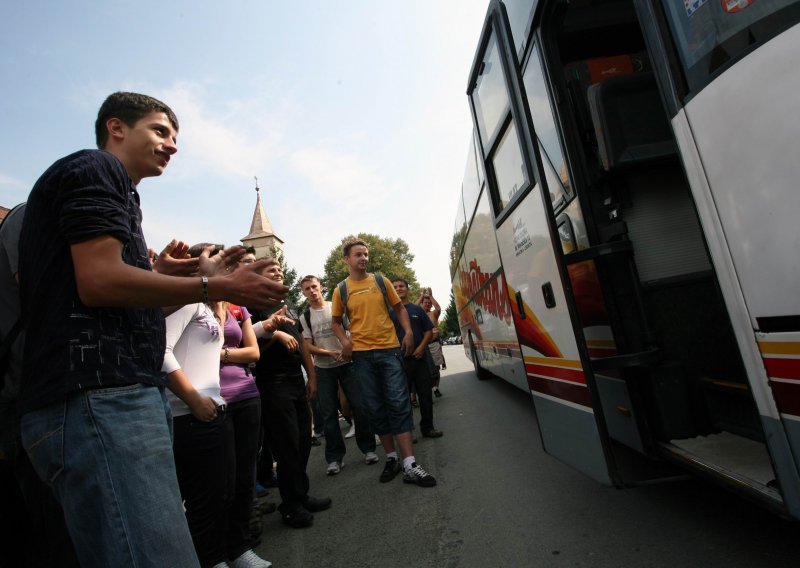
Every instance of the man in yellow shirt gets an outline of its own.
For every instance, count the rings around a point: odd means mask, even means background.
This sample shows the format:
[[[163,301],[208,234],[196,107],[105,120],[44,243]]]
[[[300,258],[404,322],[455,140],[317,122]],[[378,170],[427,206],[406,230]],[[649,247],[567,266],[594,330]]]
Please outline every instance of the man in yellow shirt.
[[[367,273],[369,254],[367,243],[357,239],[346,242],[343,248],[344,259],[349,269],[349,277],[334,290],[332,301],[332,329],[342,345],[341,358],[353,360],[353,373],[361,382],[363,403],[368,412],[371,428],[380,438],[387,460],[379,481],[388,483],[403,469],[403,482],[428,487],[436,485],[436,479],[416,463],[413,453],[413,416],[403,363],[403,355],[413,352],[414,342],[408,314],[390,282],[382,276]],[[394,311],[405,333],[401,349],[389,311],[390,307]],[[350,338],[346,334],[342,323],[345,312],[349,321]],[[401,466],[395,446],[395,437],[403,458]],[[347,292],[342,298],[342,289]]]

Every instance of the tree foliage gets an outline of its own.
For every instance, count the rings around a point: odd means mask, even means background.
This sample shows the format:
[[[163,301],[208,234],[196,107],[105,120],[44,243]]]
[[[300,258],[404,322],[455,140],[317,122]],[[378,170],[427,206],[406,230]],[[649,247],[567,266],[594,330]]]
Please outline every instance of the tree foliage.
[[[409,298],[412,302],[416,301],[420,287],[414,271],[410,266],[415,256],[410,252],[408,244],[401,238],[394,239],[381,237],[377,235],[360,232],[357,236],[349,235],[341,239],[340,243],[331,250],[324,265],[323,285],[326,290],[326,297],[330,299],[337,284],[349,275],[349,269],[343,258],[342,247],[349,240],[356,238],[363,240],[369,244],[369,262],[367,270],[371,272],[378,272],[389,278],[402,278],[408,281],[410,290]]]
[[[446,331],[446,336],[456,336],[460,335],[460,328],[454,296],[451,290],[450,297],[450,301],[445,311],[445,317],[443,321]]]

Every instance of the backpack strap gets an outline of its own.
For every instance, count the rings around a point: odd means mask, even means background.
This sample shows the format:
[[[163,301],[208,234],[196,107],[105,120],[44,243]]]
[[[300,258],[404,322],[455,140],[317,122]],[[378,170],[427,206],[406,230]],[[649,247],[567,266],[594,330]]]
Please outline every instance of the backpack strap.
[[[346,317],[348,315],[347,308],[348,290],[347,283],[347,278],[338,283],[337,288],[339,292],[343,308],[343,317]]]
[[[314,341],[314,336],[313,329],[311,323],[311,309],[309,305],[303,315],[308,329],[311,334],[312,338],[312,341]]]
[[[383,296],[384,301],[388,312],[393,311],[388,299],[388,294],[383,275],[379,273],[373,273],[373,277],[375,281]]]

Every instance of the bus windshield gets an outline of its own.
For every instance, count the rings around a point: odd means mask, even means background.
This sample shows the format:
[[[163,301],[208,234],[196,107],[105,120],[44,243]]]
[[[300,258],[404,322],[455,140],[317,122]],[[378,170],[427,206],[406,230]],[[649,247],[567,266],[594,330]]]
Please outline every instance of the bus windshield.
[[[800,3],[796,0],[700,0],[681,2],[673,0],[661,0],[667,17],[684,70],[690,92],[696,92],[708,83],[716,72],[722,70],[754,49],[798,21]]]

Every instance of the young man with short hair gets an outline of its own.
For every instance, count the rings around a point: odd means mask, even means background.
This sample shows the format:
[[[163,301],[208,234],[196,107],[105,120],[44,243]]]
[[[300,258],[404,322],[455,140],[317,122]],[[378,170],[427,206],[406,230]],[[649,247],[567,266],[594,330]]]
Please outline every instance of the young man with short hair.
[[[436,479],[414,461],[412,436],[413,416],[402,359],[403,353],[408,354],[414,351],[413,336],[407,312],[394,289],[383,276],[366,273],[369,256],[367,243],[358,239],[347,242],[343,248],[343,256],[349,270],[349,277],[338,286],[333,295],[332,310],[333,330],[342,345],[342,359],[354,361],[354,372],[360,381],[364,404],[369,415],[371,428],[379,437],[388,458],[380,478],[381,483],[390,481],[403,469],[403,482],[429,487],[436,485]],[[389,314],[389,306],[395,310],[399,323],[405,333],[401,351],[394,325]],[[342,323],[346,311],[351,339],[345,333]],[[395,436],[403,457],[402,468],[395,447]],[[347,297],[343,299],[341,288],[345,289]]]
[[[420,429],[423,437],[434,438],[442,437],[443,433],[433,427],[432,379],[430,374],[427,347],[432,337],[433,324],[423,309],[417,305],[409,302],[408,298],[409,290],[407,281],[401,278],[393,278],[392,283],[398,296],[403,303],[409,317],[414,343],[414,351],[404,357],[404,364],[409,384],[409,388],[413,385],[416,391],[420,407]],[[399,340],[404,338],[405,332],[393,316]]]
[[[240,304],[268,304],[284,298],[288,289],[259,275],[258,263],[225,276],[216,276],[217,269],[241,255],[240,251],[214,262],[205,257],[192,261],[159,256],[154,273],[142,232],[137,184],[145,177],[160,176],[177,150],[178,121],[169,106],[149,96],[122,92],[110,95],[100,108],[95,128],[99,150],[82,150],[57,161],[39,178],[29,196],[20,242],[20,291],[26,335],[20,403],[22,442],[38,475],[50,485],[61,504],[81,565],[103,567],[194,567],[198,564],[184,515],[174,467],[171,436],[171,418],[164,394],[166,379],[161,369],[165,351],[165,321],[160,307],[224,299]],[[189,276],[199,265],[207,276],[177,277],[166,273]]]
[[[368,416],[363,409],[361,393],[357,378],[352,373],[352,362],[342,360],[341,354],[342,346],[332,330],[331,304],[324,299],[320,282],[315,275],[304,276],[300,284],[303,293],[310,303],[302,321],[304,341],[313,357],[317,378],[317,397],[319,401],[324,426],[325,448],[325,455],[327,466],[326,474],[330,476],[338,474],[344,465],[343,459],[346,452],[346,448],[339,424],[338,415],[338,389],[340,385],[352,409],[357,445],[365,456],[365,464],[370,465],[377,463],[379,459],[375,452],[376,445],[374,436],[369,427]]]

